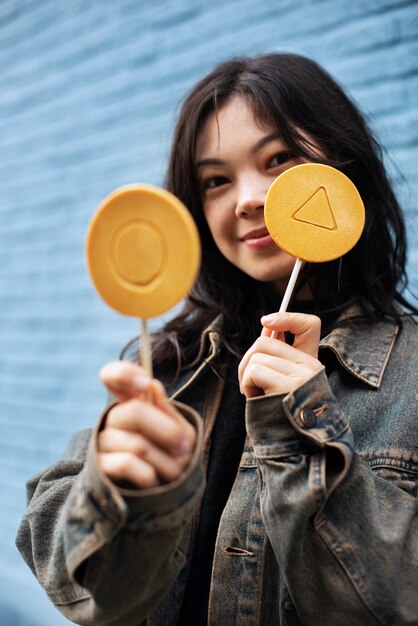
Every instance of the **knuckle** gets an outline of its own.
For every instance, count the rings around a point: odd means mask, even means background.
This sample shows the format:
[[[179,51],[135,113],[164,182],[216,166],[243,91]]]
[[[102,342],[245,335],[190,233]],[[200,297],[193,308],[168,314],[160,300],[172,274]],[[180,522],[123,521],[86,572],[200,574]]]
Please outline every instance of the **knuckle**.
[[[315,322],[315,329],[318,331],[316,332],[320,332],[322,325],[322,323],[320,319],[318,317],[317,320]]]
[[[250,372],[263,361],[263,354],[258,352],[253,354],[250,359],[249,362],[247,369],[250,368]]]
[[[158,483],[157,473],[155,469],[155,468],[150,465],[149,465],[142,467],[141,474],[142,482],[143,482],[145,486],[150,487],[154,486]]]
[[[137,437],[135,442],[134,449],[134,453],[136,456],[144,459],[148,456],[150,449],[149,443],[143,438],[141,437]]]
[[[261,336],[257,338],[253,345],[254,345],[254,347],[257,351],[263,349],[265,345],[265,337]]]
[[[255,375],[255,370],[256,368],[252,363],[246,370],[242,380],[242,385],[243,389],[247,388],[250,384],[251,386]]]
[[[134,472],[135,464],[135,460],[134,456],[130,453],[124,453],[120,455],[119,464],[119,468],[122,474],[126,476],[131,476]]]
[[[248,376],[250,377],[255,376],[258,370],[258,363],[255,361],[251,361],[253,362],[250,362],[248,369],[247,367]]]
[[[316,327],[320,327],[321,325],[321,320],[318,316],[314,315],[312,315],[310,316],[312,325]]]

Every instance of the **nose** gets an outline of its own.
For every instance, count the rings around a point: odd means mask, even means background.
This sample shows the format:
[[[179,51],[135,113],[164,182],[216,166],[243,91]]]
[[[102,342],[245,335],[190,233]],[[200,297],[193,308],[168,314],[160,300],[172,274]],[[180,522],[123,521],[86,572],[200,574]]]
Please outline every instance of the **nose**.
[[[247,178],[239,184],[237,196],[235,213],[237,217],[248,219],[264,210],[264,204],[267,191],[260,182],[251,178]]]

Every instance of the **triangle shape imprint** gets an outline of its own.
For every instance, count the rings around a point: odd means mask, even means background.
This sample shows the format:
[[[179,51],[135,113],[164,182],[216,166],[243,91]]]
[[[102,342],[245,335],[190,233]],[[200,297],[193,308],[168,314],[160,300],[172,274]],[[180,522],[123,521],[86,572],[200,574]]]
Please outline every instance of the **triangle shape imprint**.
[[[292,215],[292,219],[329,230],[337,230],[337,225],[325,187],[321,186],[315,191],[313,195],[308,198]]]

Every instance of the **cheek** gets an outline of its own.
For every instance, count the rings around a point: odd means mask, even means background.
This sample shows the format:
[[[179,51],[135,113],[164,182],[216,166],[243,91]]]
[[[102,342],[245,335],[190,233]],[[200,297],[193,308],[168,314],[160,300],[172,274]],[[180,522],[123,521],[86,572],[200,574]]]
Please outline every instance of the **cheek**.
[[[218,240],[225,228],[223,223],[222,214],[220,211],[211,210],[210,208],[204,208],[204,215],[209,229],[212,235],[216,242],[218,242]]]

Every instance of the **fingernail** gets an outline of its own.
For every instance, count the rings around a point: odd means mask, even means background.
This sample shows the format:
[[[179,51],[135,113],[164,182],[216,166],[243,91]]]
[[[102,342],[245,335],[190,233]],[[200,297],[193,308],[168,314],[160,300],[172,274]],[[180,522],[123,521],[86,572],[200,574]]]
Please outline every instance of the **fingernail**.
[[[134,377],[133,383],[135,388],[135,389],[139,391],[143,391],[147,390],[150,384],[150,379],[146,377],[139,374]]]
[[[262,316],[261,321],[264,323],[268,323],[266,324],[273,323],[276,319],[277,318],[276,314],[267,314],[269,315]]]

